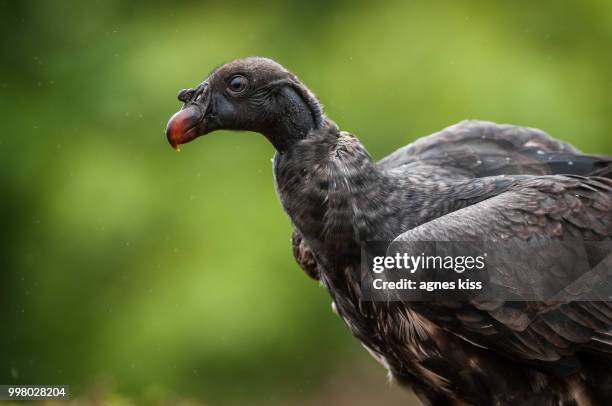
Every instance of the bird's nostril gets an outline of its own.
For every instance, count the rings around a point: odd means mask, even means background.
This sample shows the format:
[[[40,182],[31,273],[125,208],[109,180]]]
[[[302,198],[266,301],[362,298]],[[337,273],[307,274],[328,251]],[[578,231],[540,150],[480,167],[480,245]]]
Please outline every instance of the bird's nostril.
[[[178,95],[178,100],[184,103],[185,103],[191,99],[194,92],[194,90],[192,89],[184,89],[180,91]]]

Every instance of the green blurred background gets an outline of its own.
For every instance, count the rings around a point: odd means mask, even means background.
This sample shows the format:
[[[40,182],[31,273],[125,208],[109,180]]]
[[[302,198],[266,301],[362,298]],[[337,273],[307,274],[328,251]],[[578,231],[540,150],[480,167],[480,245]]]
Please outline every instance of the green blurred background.
[[[274,58],[298,75],[321,99],[329,116],[344,129],[357,134],[377,159],[416,138],[469,117],[538,127],[591,153],[612,153],[612,3],[608,1],[557,2],[412,1],[396,2],[212,2],[46,1],[2,2],[0,87],[2,123],[0,138],[0,266],[0,383],[69,384],[79,399],[104,399],[111,404],[321,404],[412,403],[413,396],[387,384],[384,371],[361,348],[331,311],[327,293],[298,269],[289,250],[290,224],[277,201],[272,181],[270,159],[274,151],[263,137],[248,133],[215,133],[186,146],[180,155],[170,150],[163,131],[168,118],[178,109],[177,90],[198,84],[215,65],[241,56],[258,55]]]

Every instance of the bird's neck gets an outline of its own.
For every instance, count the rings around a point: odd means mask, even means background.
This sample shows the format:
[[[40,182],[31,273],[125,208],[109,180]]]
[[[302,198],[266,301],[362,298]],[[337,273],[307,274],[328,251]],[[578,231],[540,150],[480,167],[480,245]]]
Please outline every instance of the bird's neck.
[[[339,132],[334,123],[328,120],[319,131],[309,133],[308,137],[301,140],[282,153],[277,154],[274,161],[274,168],[278,194],[285,210],[294,224],[301,232],[311,245],[332,246],[345,250],[349,247],[356,248],[363,241],[387,238],[378,229],[387,197],[393,190],[388,177],[382,173],[358,139],[347,133]]]
[[[311,130],[315,128],[312,122],[307,119],[307,115],[303,115],[298,121],[287,116],[283,116],[274,127],[267,129],[264,134],[278,152],[282,154],[291,149],[296,143],[305,138]]]
[[[325,124],[325,118],[323,114],[321,106],[312,93],[302,85],[297,83],[292,86],[285,86],[281,88],[274,102],[275,106],[268,111],[273,111],[267,119],[262,120],[263,126],[260,130],[273,145],[280,154],[284,153],[289,150],[297,143],[307,137],[309,133],[319,130]]]

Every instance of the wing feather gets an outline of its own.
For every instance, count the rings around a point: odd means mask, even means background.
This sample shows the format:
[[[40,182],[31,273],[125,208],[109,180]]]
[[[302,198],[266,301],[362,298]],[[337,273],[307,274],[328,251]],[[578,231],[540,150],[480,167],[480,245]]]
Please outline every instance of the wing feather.
[[[612,241],[612,180],[601,178],[588,178],[577,176],[523,177],[513,186],[496,196],[425,223],[398,236],[396,242],[441,241],[478,241],[484,238],[499,241],[514,239],[530,241],[534,239]],[[461,302],[462,306],[451,308],[443,303],[405,302],[404,306],[412,308],[457,335],[477,344],[493,349],[507,356],[530,362],[559,362],[565,368],[575,368],[578,362],[571,359],[581,349],[608,354],[612,352],[612,301],[580,301],[580,295],[604,286],[603,294],[609,293],[609,285],[586,278],[573,288],[577,300],[545,302],[520,302],[499,300],[484,302],[471,301]],[[539,267],[535,265],[523,274],[514,271],[519,265],[514,257],[507,260],[508,275],[512,277],[535,277],[541,283],[548,286],[561,285],[573,278],[572,265],[554,257],[549,253],[531,252],[532,264],[545,264]],[[590,252],[595,258],[594,262],[612,269],[608,243],[602,252]],[[517,279],[508,278],[510,286]]]

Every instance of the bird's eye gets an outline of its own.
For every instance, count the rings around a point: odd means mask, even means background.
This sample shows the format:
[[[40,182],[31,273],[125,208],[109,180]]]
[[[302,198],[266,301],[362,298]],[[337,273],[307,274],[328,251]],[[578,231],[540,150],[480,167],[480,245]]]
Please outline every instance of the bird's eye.
[[[238,75],[232,77],[229,81],[228,86],[228,90],[232,93],[237,94],[243,92],[247,87],[248,83],[247,79],[244,76]]]

